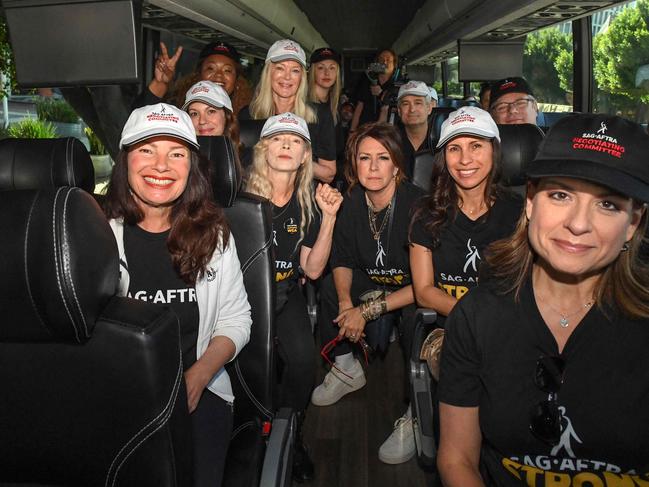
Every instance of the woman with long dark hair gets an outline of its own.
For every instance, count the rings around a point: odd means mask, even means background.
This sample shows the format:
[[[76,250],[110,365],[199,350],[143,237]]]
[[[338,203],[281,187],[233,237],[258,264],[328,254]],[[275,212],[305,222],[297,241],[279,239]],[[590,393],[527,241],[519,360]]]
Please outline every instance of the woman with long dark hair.
[[[438,468],[445,486],[640,485],[649,482],[649,358],[649,270],[638,254],[646,231],[646,203],[649,199],[648,136],[639,125],[615,116],[583,114],[563,118],[549,132],[526,171],[529,178],[526,205],[513,235],[490,246],[482,283],[456,305],[446,323],[439,388],[441,436],[438,457]]]
[[[137,107],[159,103],[166,100],[178,107],[183,105],[186,94],[190,87],[200,81],[211,81],[221,86],[232,100],[232,112],[237,115],[241,108],[249,104],[253,92],[244,76],[239,54],[233,46],[222,41],[208,43],[201,51],[195,70],[174,83],[176,65],[184,49],[180,45],[174,54],[170,55],[164,43],[160,43],[161,51],[154,65],[154,76],[148,86],[138,97],[133,105]]]
[[[410,263],[412,271],[415,296],[419,306],[434,309],[438,314],[438,325],[443,326],[445,318],[461,297],[478,285],[479,268],[487,245],[512,233],[522,209],[522,199],[498,185],[501,159],[499,130],[489,113],[476,107],[465,107],[452,113],[442,125],[431,177],[431,191],[415,214],[411,228]]]
[[[318,319],[322,342],[336,344],[332,349],[334,364],[321,385],[314,390],[311,400],[314,405],[325,406],[333,404],[347,394],[362,388],[366,382],[362,364],[353,356],[353,345],[365,338],[377,351],[385,352],[393,325],[398,326],[404,358],[408,357],[413,337],[415,308],[407,246],[407,235],[412,207],[423,192],[404,179],[404,162],[398,130],[390,124],[376,123],[363,125],[351,137],[347,146],[347,176],[350,188],[338,218],[330,263],[332,274],[323,280],[320,293],[321,305]],[[398,419],[393,432],[379,450],[379,460],[388,463],[403,463],[414,455],[414,443],[411,418],[408,411],[402,418]]]
[[[224,364],[235,357],[249,339],[251,322],[249,306],[234,242],[222,211],[213,201],[210,185],[199,165],[198,145],[189,115],[171,105],[159,104],[135,109],[124,126],[120,143],[120,149],[104,202],[104,210],[116,237],[120,258],[119,294],[170,307],[178,315],[187,399],[192,429],[195,485],[212,487],[221,483],[232,426],[232,389]]]

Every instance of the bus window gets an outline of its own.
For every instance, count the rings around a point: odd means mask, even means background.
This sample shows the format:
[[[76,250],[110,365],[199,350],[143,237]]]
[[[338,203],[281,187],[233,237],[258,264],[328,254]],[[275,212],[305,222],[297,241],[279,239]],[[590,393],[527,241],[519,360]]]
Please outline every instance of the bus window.
[[[524,46],[523,69],[523,76],[531,86],[539,105],[539,112],[567,112],[573,110],[572,94],[573,90],[573,55],[571,22],[564,23],[538,31],[528,35]]]
[[[592,16],[593,72],[593,111],[597,113],[606,113],[619,115],[640,123],[647,123],[649,119],[649,34],[647,23],[649,16],[649,2],[640,0],[614,7],[598,12]]]
[[[464,98],[463,85],[458,78],[458,56],[455,57],[448,59],[447,63],[448,67],[448,80],[447,84],[448,88],[448,96],[452,98]]]

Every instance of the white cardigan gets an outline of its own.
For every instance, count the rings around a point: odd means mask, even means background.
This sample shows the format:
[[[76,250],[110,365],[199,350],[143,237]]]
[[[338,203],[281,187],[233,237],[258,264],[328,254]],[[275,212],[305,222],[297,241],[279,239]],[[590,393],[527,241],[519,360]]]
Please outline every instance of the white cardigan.
[[[197,360],[201,357],[207,348],[211,339],[216,336],[225,336],[235,344],[235,357],[249,340],[252,321],[250,308],[243,282],[243,278],[233,237],[231,233],[228,244],[223,251],[220,245],[216,249],[203,276],[197,281],[195,286],[199,315],[198,337],[196,346]],[[113,219],[109,221],[117,241],[120,261],[120,279],[118,292],[120,296],[127,296],[130,281],[124,247],[123,230],[123,220]],[[225,368],[221,368],[208,384],[207,388],[228,402],[234,401],[230,379]]]

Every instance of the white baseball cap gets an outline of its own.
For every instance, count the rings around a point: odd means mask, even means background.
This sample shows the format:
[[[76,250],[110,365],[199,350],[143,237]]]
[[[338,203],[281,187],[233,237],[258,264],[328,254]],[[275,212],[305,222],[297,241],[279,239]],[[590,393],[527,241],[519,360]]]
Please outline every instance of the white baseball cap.
[[[311,142],[309,130],[306,121],[302,118],[290,112],[285,113],[268,118],[263,127],[261,133],[261,138],[268,137],[280,133],[295,133],[309,142]]]
[[[471,135],[483,138],[490,139],[496,138],[500,142],[499,130],[494,120],[488,112],[477,107],[467,106],[450,113],[448,118],[442,123],[440,134],[440,138],[437,144],[436,148],[441,148],[451,139],[460,135]]]
[[[149,105],[133,110],[122,131],[119,147],[121,149],[155,136],[167,135],[185,141],[194,149],[198,150],[199,148],[194,127],[188,114],[174,106],[163,103]]]
[[[286,60],[293,60],[299,62],[306,69],[306,55],[300,44],[294,41],[286,39],[283,39],[275,42],[268,50],[266,58],[266,63],[271,62],[278,62]]]
[[[232,112],[233,110],[231,100],[226,91],[221,86],[214,82],[210,81],[200,81],[195,84],[187,91],[184,105],[181,108],[186,111],[190,104],[194,102],[201,102],[216,108],[225,108]]]
[[[412,80],[402,85],[399,89],[397,98],[398,100],[405,96],[411,95],[414,96],[421,96],[426,98],[426,101],[430,102],[431,98],[437,99],[437,92],[433,89],[430,88],[423,82]]]

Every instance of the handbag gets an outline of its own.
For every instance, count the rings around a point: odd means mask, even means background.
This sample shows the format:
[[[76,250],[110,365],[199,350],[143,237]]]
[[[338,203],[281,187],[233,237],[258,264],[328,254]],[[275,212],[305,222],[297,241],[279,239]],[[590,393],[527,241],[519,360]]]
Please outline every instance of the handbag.
[[[420,359],[424,360],[427,362],[430,373],[436,381],[439,381],[439,377],[441,354],[444,337],[444,328],[436,328],[430,332],[424,341],[420,353]]]

